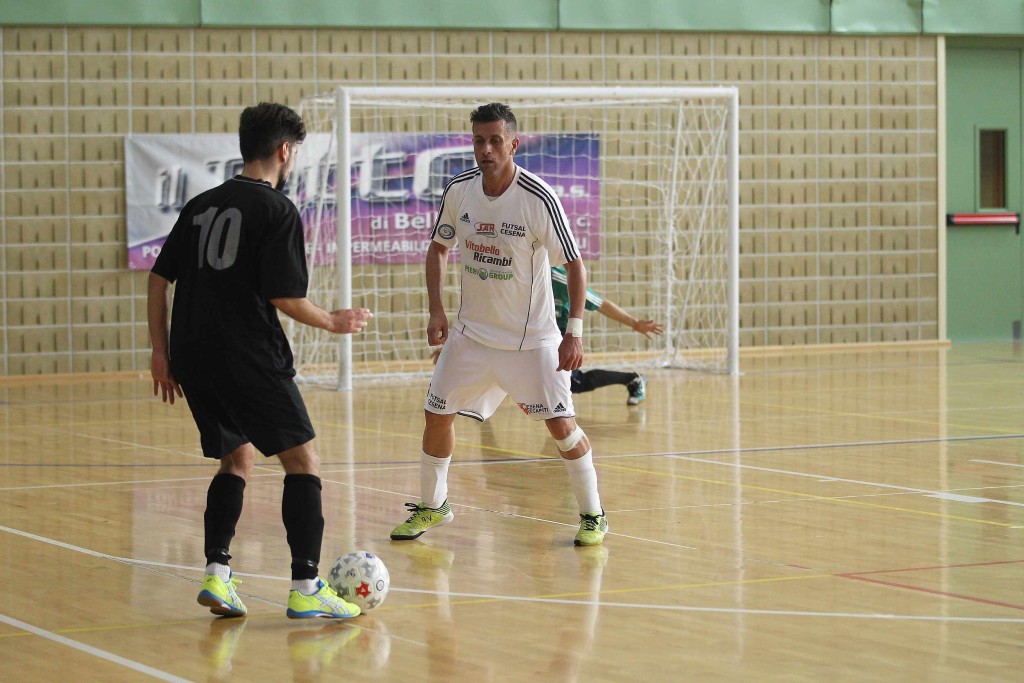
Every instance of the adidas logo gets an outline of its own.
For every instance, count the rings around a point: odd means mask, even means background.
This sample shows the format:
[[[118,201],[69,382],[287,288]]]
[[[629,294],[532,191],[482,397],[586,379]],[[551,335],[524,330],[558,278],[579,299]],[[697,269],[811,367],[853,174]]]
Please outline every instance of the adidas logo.
[[[463,222],[470,223],[471,221],[469,217],[468,213],[469,212],[465,213],[460,217],[460,221]]]
[[[565,412],[566,410],[563,404],[562,403],[558,403],[552,412],[555,413]]]

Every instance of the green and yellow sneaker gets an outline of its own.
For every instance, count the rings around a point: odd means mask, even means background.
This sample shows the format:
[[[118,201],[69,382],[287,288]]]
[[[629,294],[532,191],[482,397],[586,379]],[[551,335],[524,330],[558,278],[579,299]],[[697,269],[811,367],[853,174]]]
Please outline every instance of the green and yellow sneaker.
[[[609,526],[603,510],[599,512],[587,513],[580,514],[580,528],[574,539],[574,545],[579,546],[591,546],[601,544]]]
[[[296,619],[319,617],[326,618],[350,618],[358,616],[361,612],[360,606],[343,600],[323,579],[318,579],[319,585],[317,592],[311,595],[305,595],[294,589],[289,592],[288,606],[286,614],[289,618]]]
[[[247,609],[237,594],[235,590],[240,581],[231,575],[227,583],[215,575],[206,575],[202,583],[202,588],[197,598],[197,603],[210,608],[210,612],[217,615],[229,617],[238,617],[246,615]]]
[[[447,500],[438,508],[429,508],[417,503],[406,503],[405,506],[412,512],[407,520],[393,529],[390,535],[391,540],[409,540],[416,539],[431,527],[450,523],[455,518]]]

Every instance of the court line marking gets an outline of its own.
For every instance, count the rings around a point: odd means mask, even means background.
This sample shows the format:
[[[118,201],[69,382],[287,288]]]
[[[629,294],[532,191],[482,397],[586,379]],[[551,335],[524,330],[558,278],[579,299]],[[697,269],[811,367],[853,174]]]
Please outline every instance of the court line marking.
[[[669,477],[705,483],[717,484],[742,489],[756,490],[797,497],[808,500],[840,503],[942,518],[990,525],[1008,528],[1021,528],[1021,525],[933,512],[867,502],[838,497],[831,497],[734,482],[649,470],[621,465],[603,464],[602,467]]]
[[[815,616],[831,618],[878,618],[884,620],[934,622],[1004,623],[1024,624],[1024,618],[956,616],[878,613],[828,612],[726,607],[701,607],[684,605],[627,603],[562,599],[556,596],[501,596],[488,594],[440,592],[418,589],[391,588],[397,593],[405,593],[472,598],[449,603],[456,605],[496,602],[533,602],[636,609],[660,609],[672,611],[787,616]],[[147,560],[124,558],[39,536],[29,532],[0,525],[0,529],[15,535],[91,556],[138,566],[146,565],[200,572],[200,568]],[[719,582],[712,584],[698,584],[691,587],[702,587],[818,579],[826,576],[846,578],[842,573],[830,574],[805,574],[794,577],[783,577],[735,582]],[[88,646],[48,632],[38,634],[76,647],[93,649]],[[239,576],[284,581],[288,579],[270,575],[239,572]],[[624,589],[618,592],[644,590],[666,590],[674,587],[654,587],[643,589]],[[250,595],[262,601],[276,604],[269,600]],[[172,579],[183,579],[173,574],[168,574]],[[404,605],[401,607],[412,607],[424,605]],[[682,585],[674,588],[686,588],[691,586]],[[125,659],[126,666],[130,666],[130,660]],[[166,678],[175,681],[186,679]],[[6,618],[0,613],[0,621]],[[485,512],[494,512],[480,508]]]
[[[681,455],[668,455],[667,457],[674,459],[728,467],[740,469],[746,469],[790,476],[812,478],[821,480],[856,484],[917,494],[940,498],[946,498],[960,502],[988,502],[1013,506],[1024,507],[1024,503],[977,497],[967,500],[962,496],[945,492],[890,484],[845,478],[807,472],[794,471],[744,464],[732,463]]]
[[[984,567],[1024,563],[1024,560],[1001,560],[995,561],[914,567],[837,573],[833,576],[844,578],[937,595],[1020,610],[1024,610],[1024,605],[1010,603],[974,596],[927,588],[898,582],[866,578],[867,575],[878,574],[887,574],[909,572],[917,572]]]
[[[973,459],[968,462],[980,463],[998,465],[1010,467],[1020,468],[1024,468],[1024,464],[1012,463],[980,459]]]
[[[954,437],[941,437],[916,439],[783,445],[740,448],[708,449],[673,452],[603,455],[595,457],[595,461],[629,458],[660,457],[684,458],[715,464],[730,464],[698,459],[692,456],[703,455],[753,453],[840,448],[860,448],[864,447],[945,443],[1024,438],[1024,433],[1007,434],[988,434]],[[453,460],[451,466],[492,465],[557,461],[559,456],[489,446],[457,438],[455,442],[484,450],[530,456],[526,458],[508,458],[497,460]],[[174,455],[204,459],[201,453],[191,453],[52,427],[39,426],[44,430],[77,437],[93,439],[119,444],[128,447],[155,450]],[[351,426],[356,431],[418,439],[421,435]],[[366,471],[372,468],[375,463],[366,463],[365,466],[353,465],[352,470]],[[406,466],[390,461],[388,467],[379,469],[404,469],[413,465]],[[895,486],[869,482],[859,482],[876,486],[899,488]],[[255,466],[276,469],[258,461]],[[327,423],[340,428],[348,428],[345,424]],[[826,475],[815,475],[828,479],[839,480]],[[905,488],[905,490],[921,492],[920,489]],[[169,468],[178,465],[168,463]],[[1023,507],[1024,503],[1012,503]],[[992,461],[995,464],[1009,464]],[[843,480],[854,482],[858,480]]]
[[[871,574],[968,568],[1022,563],[1024,560],[1005,560],[989,562],[902,568],[890,570],[872,570],[861,572],[848,572],[790,576],[730,581],[708,582],[606,590],[586,591],[538,596],[542,598],[568,598],[595,594],[604,595],[656,591],[758,584],[797,580],[832,578],[854,579],[894,587],[920,591],[945,597],[960,599],[1018,610],[1024,610],[1024,606],[973,596],[925,588],[888,581],[862,578],[865,575]]]
[[[837,577],[877,584],[885,586],[927,593],[944,597],[953,598],[1019,610],[1024,610],[1024,606],[1010,603],[934,589],[902,583],[864,577],[854,573],[855,574],[836,574]]]
[[[647,604],[572,600],[552,596],[503,596],[499,595],[453,592],[439,592],[422,589],[402,588],[392,588],[395,592],[450,597],[471,598],[447,603],[452,606],[497,602],[528,602],[635,609],[655,609],[671,611],[779,616],[795,616],[835,618],[988,623],[1024,623],[1024,618],[974,617],[952,617],[941,615],[905,615],[882,613],[856,613],[750,609],[746,608],[704,607],[664,604]],[[197,567],[186,567],[151,561],[123,558],[69,544],[0,525],[0,530],[95,557],[108,559],[132,565],[146,565],[194,571],[203,571]],[[842,576],[838,574],[821,574],[738,581],[696,584],[694,586],[731,585]],[[286,581],[285,577],[240,573],[239,576],[272,579]],[[652,590],[671,588],[662,586],[643,589]],[[635,591],[641,589],[622,589],[613,592]],[[412,605],[401,608],[429,606],[425,605]],[[383,607],[380,609],[397,609],[397,607]],[[184,579],[173,575],[167,575],[172,578]],[[686,584],[676,588],[686,588]]]
[[[150,484],[160,484],[177,483],[200,482],[208,484],[213,475],[205,475],[200,477],[149,479],[134,479],[97,482],[63,483],[59,484],[0,487],[0,491],[16,491],[59,488],[76,488],[98,486],[114,486],[119,485],[134,486]],[[275,471],[271,472],[260,472],[251,474],[249,478],[283,477],[283,471]]]
[[[795,451],[840,448],[856,448],[882,446],[921,445],[939,443],[953,443],[995,440],[1020,439],[1024,437],[1024,433],[1013,433],[1009,434],[987,434],[963,436],[932,437],[926,438],[882,440],[853,442],[836,442],[731,448],[709,449],[671,453],[656,453],[604,456],[597,457],[640,457],[674,455],[704,455],[773,452],[795,450]]]
[[[161,569],[171,569],[196,573],[206,571],[201,567],[179,565],[163,562],[117,556],[63,542],[16,529],[0,525],[1,531],[90,556],[157,572],[170,578],[189,581],[197,584],[201,582],[158,570]],[[108,631],[129,628],[140,628],[138,624],[111,626],[79,627],[60,630],[67,633]],[[261,602],[279,607],[286,607],[285,603],[269,599],[252,593],[238,591],[241,595]],[[290,583],[290,578],[286,577],[237,572],[240,577],[267,579]],[[426,644],[400,636],[392,636],[376,629],[363,625],[363,630],[394,638],[401,641],[419,645]],[[261,618],[265,615],[249,615],[248,619]],[[186,620],[169,623],[191,623],[195,620]],[[168,622],[161,622],[152,626],[167,626]],[[404,589],[392,589],[399,593]],[[9,636],[0,635],[0,640]]]
[[[853,575],[886,574],[904,572],[927,571],[953,569],[984,567],[1011,564],[1017,564],[1024,563],[1024,560],[1019,559],[1017,560],[1001,560],[982,562],[965,563],[946,565],[933,565],[914,567],[909,567],[890,569],[860,571],[843,573]]]
[[[830,410],[825,408],[803,406],[793,409],[804,415],[819,415],[864,418],[884,422],[893,422],[914,425],[936,426],[935,420],[916,418],[867,411]],[[783,409],[792,409],[790,405],[776,402],[765,402],[737,398],[739,406],[750,406],[758,408]],[[949,423],[946,427],[957,429],[974,429],[977,425],[968,425],[956,423]],[[990,383],[970,382],[972,383],[959,383],[963,385],[990,386]],[[1016,387],[1020,382],[1012,380],[1006,384]],[[890,370],[880,367],[877,372],[890,372]],[[784,419],[800,419],[797,414]],[[920,413],[920,410],[911,410],[904,413]],[[807,374],[816,374],[816,370],[808,370]],[[984,410],[983,406],[971,410]]]
[[[953,617],[941,615],[906,615],[887,613],[863,613],[773,610],[744,608],[706,607],[680,605],[609,602],[598,600],[573,600],[551,597],[501,596],[497,595],[451,592],[437,592],[419,589],[406,589],[408,592],[469,599],[447,602],[451,606],[500,602],[520,602],[547,603],[606,608],[640,609],[707,613],[782,616],[886,620],[903,621],[993,623],[1017,623],[1024,624],[1024,618],[994,617]]]
[[[789,497],[767,500],[749,500],[738,502],[726,502],[680,505],[669,505],[650,507],[628,508],[621,508],[609,509],[616,513],[625,513],[698,509],[721,507],[783,504],[803,501],[807,498],[795,498]],[[914,494],[899,492],[880,492],[876,493],[850,494],[832,497],[836,499],[863,499],[904,496],[909,496]],[[951,491],[969,491],[1010,488],[1024,488],[1024,484],[1018,485],[982,487],[973,487],[961,489],[951,489]],[[1020,528],[1024,528],[1023,524]]]
[[[605,456],[597,460],[643,457],[663,457],[714,465],[765,471],[793,476],[814,478],[820,480],[845,482],[891,489],[959,502],[990,502],[1024,507],[1024,503],[1018,503],[987,498],[976,498],[970,501],[963,497],[952,494],[908,487],[834,477],[823,475],[717,461],[689,456],[678,453],[650,453],[609,456]],[[886,509],[1012,528],[1021,528],[1021,525],[911,509],[852,500],[847,497],[830,497],[791,491],[660,472],[603,463],[599,463],[604,467],[645,473],[756,490],[760,490],[792,496],[797,496],[801,499],[821,500]],[[91,483],[48,485],[41,485],[33,487],[5,487],[0,490],[23,490],[31,488],[54,488],[80,486],[111,485],[115,483],[134,484],[139,482],[114,482],[110,483]],[[330,480],[335,483],[373,490],[395,495],[403,495],[395,492]],[[205,480],[206,477],[154,480],[159,483],[175,481],[190,481]],[[555,457],[541,457],[530,461],[535,462],[553,461]],[[716,452],[729,453],[743,452],[741,449],[725,449]],[[767,447],[763,449],[749,449],[755,451],[785,449],[785,447]],[[104,437],[93,437],[106,441],[121,443],[125,442]],[[962,437],[971,439],[984,438],[1011,438],[1004,436],[987,437]],[[280,470],[274,469],[265,475],[280,475]],[[646,539],[628,537],[663,544],[667,543]],[[499,464],[495,461],[486,461],[482,464]],[[528,462],[517,459],[504,462]],[[257,466],[264,470],[273,469],[265,466]],[[876,445],[885,442],[864,442]],[[682,548],[697,549],[682,544]],[[458,463],[467,465],[481,463]],[[69,432],[55,429],[51,431]]]
[[[145,674],[157,679],[176,683],[189,683],[189,679],[182,678],[169,673],[86,644],[71,639],[32,625],[0,613],[0,621],[20,630],[29,632],[40,637],[122,666],[139,673]]]
[[[770,446],[741,448],[711,449],[684,452],[681,454],[700,455],[770,452],[792,450],[801,450],[834,448],[908,445],[938,443],[950,443],[986,440],[1019,439],[1024,438],[1024,433],[998,433],[975,435],[868,441],[860,442],[843,442]],[[455,443],[490,451],[528,456],[529,460],[510,458],[508,462],[517,462],[558,459],[557,454],[551,456],[513,449],[490,446],[457,437]],[[417,433],[399,432],[347,425],[327,420],[320,423],[341,429],[351,429],[355,432],[361,432],[419,440],[423,436]],[[625,454],[610,456],[596,456],[595,459],[629,457],[645,457],[664,454]],[[934,423],[924,422],[922,424],[934,425]]]
[[[857,501],[848,496],[831,497],[792,491],[675,474],[600,462],[602,467],[723,485],[744,489],[759,490],[790,496],[797,496],[799,500],[820,500],[866,506],[950,519],[1000,526],[1008,528],[1022,528],[1019,524],[1005,523],[960,516]],[[909,487],[833,477],[823,475],[717,461],[671,453],[650,453],[633,455],[605,456],[597,460],[643,457],[663,457],[714,465],[757,470],[827,481],[839,481],[895,490],[961,502],[965,501],[964,496]],[[204,481],[209,479],[204,477],[106,482],[92,482],[14,487],[0,487],[0,491],[98,486]],[[325,481],[398,496],[407,495],[398,492],[339,481],[329,477],[326,471],[322,476]],[[999,503],[1016,506],[1024,506],[1024,504],[987,498],[972,497],[979,501]],[[695,547],[627,536],[634,539],[692,549]],[[276,470],[254,473],[252,477],[267,476],[281,476],[281,472]],[[532,462],[546,462],[553,458],[540,458]],[[483,464],[499,464],[494,461],[485,461]],[[486,511],[487,508],[465,507]],[[528,462],[524,460],[514,460],[510,462]],[[478,464],[482,463],[457,463],[462,464]]]
[[[908,487],[834,477],[823,475],[717,461],[689,456],[682,453],[651,453],[604,456],[598,460],[641,457],[664,457],[708,464],[765,471],[793,476],[814,478],[818,480],[835,481],[886,488],[960,502],[991,502],[1024,507],[1024,503],[1016,503],[994,499],[973,497],[969,500],[965,497],[952,494]],[[627,467],[602,463],[603,466],[630,471],[635,471],[696,481],[700,481],[756,490],[763,490],[797,497],[804,500],[823,500],[920,514],[1013,528],[1021,528],[1016,525],[892,506],[868,503],[851,499],[847,497],[830,497],[730,482],[725,482]],[[1015,435],[990,435],[967,437],[951,437],[947,439],[932,439],[899,441],[849,442],[839,445],[859,447],[866,445],[887,445],[895,443],[928,443],[948,440],[953,441],[1015,438]],[[762,447],[749,449],[721,449],[714,451],[693,451],[689,453],[720,453],[755,452],[830,447],[820,445]],[[501,462],[543,462],[556,460],[558,456],[540,456],[529,460],[513,459]],[[623,537],[628,538],[696,550],[694,547],[628,536]],[[86,434],[81,436],[127,445],[132,443],[120,440]],[[400,494],[390,491],[330,480],[335,483],[373,490],[396,495]],[[47,428],[47,431],[55,431],[61,433],[76,433],[56,428]],[[499,461],[484,461],[483,464],[500,464]],[[476,462],[460,462],[464,465],[480,464]],[[201,480],[206,478],[191,478],[180,481]],[[485,508],[475,508],[471,506],[464,506],[473,509],[489,511]],[[541,520],[537,518],[523,517],[540,521],[551,522],[551,520]],[[63,485],[49,485],[40,488],[65,486]],[[270,474],[281,474],[275,468]],[[185,454],[194,457],[203,457],[192,454]],[[267,466],[259,469],[272,469]]]

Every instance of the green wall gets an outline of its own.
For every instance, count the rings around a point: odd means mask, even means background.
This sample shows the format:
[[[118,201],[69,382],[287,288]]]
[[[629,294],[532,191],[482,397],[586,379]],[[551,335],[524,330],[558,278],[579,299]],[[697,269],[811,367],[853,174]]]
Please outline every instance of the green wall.
[[[711,2],[699,0],[559,0],[559,30],[660,30],[715,31],[802,32],[827,33],[830,27],[828,0],[773,0],[769,3],[747,0],[715,0]]]
[[[247,26],[267,27],[274,26],[315,27],[402,28],[433,28],[511,30],[554,30],[558,20],[558,0],[515,0],[511,2],[483,2],[479,0],[292,0],[269,2],[254,2],[250,0],[188,0],[201,6],[202,26],[233,27],[242,23]]]
[[[1024,0],[772,0],[518,0],[500,3],[473,0],[0,0],[0,25],[85,25],[214,27],[435,28],[506,30],[736,31],[810,33],[1002,35],[1024,35]]]
[[[0,25],[101,25],[124,26],[128,25],[147,26],[198,26],[201,22],[200,0],[91,0],[87,2],[80,0],[0,0]]]

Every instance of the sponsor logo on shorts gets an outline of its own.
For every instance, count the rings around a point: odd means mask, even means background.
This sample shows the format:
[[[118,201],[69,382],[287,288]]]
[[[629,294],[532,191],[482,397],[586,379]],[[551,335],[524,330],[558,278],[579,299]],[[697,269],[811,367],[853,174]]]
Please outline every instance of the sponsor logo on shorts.
[[[433,394],[428,391],[427,402],[428,406],[435,409],[442,410],[446,410],[446,400]]]
[[[438,233],[442,239],[452,239],[455,235],[455,230],[453,226],[448,224],[441,224],[438,229]]]
[[[566,412],[566,408],[564,406],[560,401],[553,410],[552,412],[555,413],[559,413]]]
[[[534,404],[518,403],[519,408],[527,415],[539,414],[547,412],[547,407],[543,404]]]
[[[467,212],[462,215],[459,220],[462,222],[470,223],[471,221]]]
[[[492,223],[476,223],[476,234],[488,237],[495,237],[496,233],[496,226]]]
[[[507,281],[513,279],[513,273],[509,272],[502,272],[476,268],[466,263],[464,270],[469,273],[477,276],[482,280],[492,280]]]
[[[503,222],[501,225],[500,233],[505,236],[520,237],[525,237],[526,231],[525,226]]]

